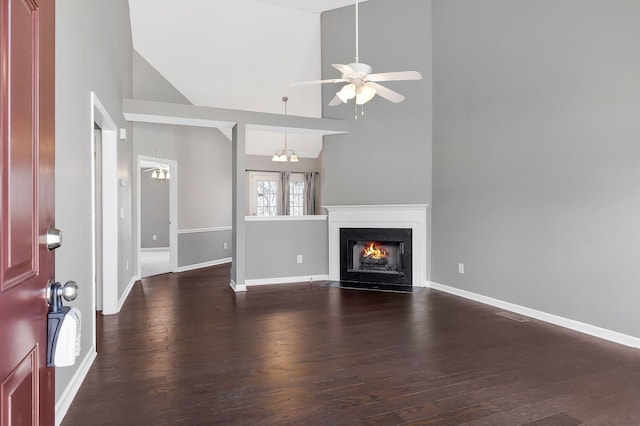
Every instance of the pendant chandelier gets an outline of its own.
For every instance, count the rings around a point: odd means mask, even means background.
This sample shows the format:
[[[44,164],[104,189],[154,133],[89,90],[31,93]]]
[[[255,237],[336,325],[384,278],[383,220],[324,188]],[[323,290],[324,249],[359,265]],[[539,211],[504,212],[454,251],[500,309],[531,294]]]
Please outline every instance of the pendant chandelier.
[[[299,160],[293,149],[288,149],[287,142],[287,133],[285,133],[284,138],[284,149],[278,149],[273,156],[272,159],[273,162],[298,162]],[[288,97],[284,96],[282,100],[284,104],[284,115],[287,116],[287,105]]]

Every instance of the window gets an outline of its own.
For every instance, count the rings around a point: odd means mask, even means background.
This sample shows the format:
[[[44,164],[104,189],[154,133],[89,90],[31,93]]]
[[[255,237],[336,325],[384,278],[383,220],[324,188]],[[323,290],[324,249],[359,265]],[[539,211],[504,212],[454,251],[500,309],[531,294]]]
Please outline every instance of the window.
[[[278,209],[278,201],[279,173],[251,173],[250,175],[250,211],[252,215],[261,216],[275,216],[279,214]]]
[[[289,214],[292,216],[300,216],[304,215],[305,185],[304,178],[303,174],[296,173],[290,175],[289,188]]]
[[[257,180],[256,212],[257,216],[273,216],[277,215],[277,193],[278,195],[277,186],[277,182],[272,180]]]
[[[249,211],[251,215],[260,216],[273,216],[285,214],[281,205],[280,186],[280,174],[277,172],[250,172]],[[303,173],[290,173],[289,178],[289,215],[296,216],[304,215],[305,209],[305,185]]]

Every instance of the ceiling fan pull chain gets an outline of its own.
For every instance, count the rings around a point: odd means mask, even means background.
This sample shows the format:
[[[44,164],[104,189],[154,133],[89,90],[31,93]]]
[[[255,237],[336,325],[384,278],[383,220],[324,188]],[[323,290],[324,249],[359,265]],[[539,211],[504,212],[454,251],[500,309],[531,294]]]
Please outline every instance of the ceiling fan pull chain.
[[[354,104],[355,108],[355,118],[357,121],[358,117],[358,106],[355,102]]]

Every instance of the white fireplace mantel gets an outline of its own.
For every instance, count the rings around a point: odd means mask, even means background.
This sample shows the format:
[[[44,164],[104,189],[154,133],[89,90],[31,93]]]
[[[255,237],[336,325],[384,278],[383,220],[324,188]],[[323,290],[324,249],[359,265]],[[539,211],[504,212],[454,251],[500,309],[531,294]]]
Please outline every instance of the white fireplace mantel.
[[[340,228],[412,228],[412,285],[418,287],[425,287],[427,283],[427,215],[428,204],[396,204],[394,205],[345,205],[323,206],[328,212],[328,220],[329,270],[329,279],[335,281],[340,280]]]

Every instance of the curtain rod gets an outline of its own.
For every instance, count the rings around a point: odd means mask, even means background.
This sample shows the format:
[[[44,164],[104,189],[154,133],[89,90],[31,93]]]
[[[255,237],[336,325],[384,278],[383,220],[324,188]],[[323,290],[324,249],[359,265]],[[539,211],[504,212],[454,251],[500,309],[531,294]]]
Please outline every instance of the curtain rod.
[[[250,169],[245,169],[245,172],[252,172],[271,173],[278,173],[281,171],[275,170],[268,170]],[[288,171],[291,173],[310,173],[319,174],[319,172],[315,171],[311,172],[299,171]]]

